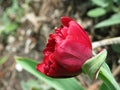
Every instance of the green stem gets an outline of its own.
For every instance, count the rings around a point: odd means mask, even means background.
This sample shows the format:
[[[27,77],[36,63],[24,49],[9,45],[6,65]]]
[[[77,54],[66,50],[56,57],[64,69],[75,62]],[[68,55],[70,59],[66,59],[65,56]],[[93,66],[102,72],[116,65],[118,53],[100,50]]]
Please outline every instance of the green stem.
[[[110,70],[106,63],[105,62],[101,68],[100,67],[100,71],[98,77],[98,78],[102,80],[110,90],[120,90],[120,88],[118,84],[114,78],[111,72],[110,71]],[[107,70],[106,68],[107,66]]]

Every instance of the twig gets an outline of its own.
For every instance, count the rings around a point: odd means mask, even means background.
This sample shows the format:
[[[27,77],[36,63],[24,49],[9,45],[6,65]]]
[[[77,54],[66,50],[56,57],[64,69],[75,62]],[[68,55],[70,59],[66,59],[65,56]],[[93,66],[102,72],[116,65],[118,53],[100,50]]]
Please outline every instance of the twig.
[[[92,43],[93,49],[97,48],[98,47],[107,45],[116,44],[120,44],[120,37],[114,37],[116,38],[111,38],[99,41],[94,42]]]

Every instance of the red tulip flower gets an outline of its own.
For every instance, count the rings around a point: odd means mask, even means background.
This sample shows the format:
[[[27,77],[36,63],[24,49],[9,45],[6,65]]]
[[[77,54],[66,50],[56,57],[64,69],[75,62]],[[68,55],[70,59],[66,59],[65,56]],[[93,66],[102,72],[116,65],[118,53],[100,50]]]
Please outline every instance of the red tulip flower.
[[[82,66],[90,57],[91,59],[92,53],[92,48],[90,40],[87,33],[85,31],[77,22],[72,19],[68,17],[63,17],[61,18],[62,26],[60,28],[56,28],[54,34],[50,34],[50,36],[48,40],[48,42],[45,49],[44,50],[44,58],[42,63],[37,65],[37,70],[48,76],[56,78],[62,78],[75,76],[79,74],[80,74]]]

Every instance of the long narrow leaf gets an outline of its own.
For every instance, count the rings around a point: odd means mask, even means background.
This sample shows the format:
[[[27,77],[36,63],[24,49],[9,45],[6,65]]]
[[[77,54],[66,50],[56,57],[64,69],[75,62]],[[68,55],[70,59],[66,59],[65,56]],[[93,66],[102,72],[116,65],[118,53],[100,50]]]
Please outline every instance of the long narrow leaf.
[[[96,27],[94,28],[98,28],[110,26],[118,24],[120,24],[120,13],[116,14],[113,15],[109,18],[103,21],[102,21],[94,26]]]
[[[17,63],[19,64],[26,70],[41,80],[45,81],[47,83],[52,86],[57,90],[84,90],[80,85],[75,78],[63,79],[56,79],[48,77],[37,71],[36,68],[37,62],[34,61],[26,58],[22,58],[19,57],[15,58]]]

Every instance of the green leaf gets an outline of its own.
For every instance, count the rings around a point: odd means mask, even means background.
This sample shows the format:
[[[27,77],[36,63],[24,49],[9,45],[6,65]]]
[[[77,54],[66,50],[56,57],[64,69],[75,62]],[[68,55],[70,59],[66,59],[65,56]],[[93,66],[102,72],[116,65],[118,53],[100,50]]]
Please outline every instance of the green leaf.
[[[2,24],[6,24],[10,23],[10,20],[6,12],[3,12],[2,16],[1,17]]]
[[[22,18],[23,13],[23,9],[20,7],[19,2],[18,0],[12,0],[12,6],[6,9],[6,12],[8,16],[16,15],[15,16],[16,20],[14,21],[20,21],[21,16]]]
[[[107,64],[105,62],[100,69],[99,73],[98,78],[102,80],[109,89],[106,90],[120,90],[120,88],[118,84],[114,78]]]
[[[92,0],[93,3],[101,7],[107,7],[109,4],[109,0]]]
[[[102,68],[106,70],[107,72],[107,74],[108,72],[111,76],[112,74],[107,64],[104,62],[102,65],[101,70]]]
[[[18,24],[16,23],[9,23],[5,25],[0,27],[0,33],[4,33],[13,34],[18,27]]]
[[[7,31],[5,31],[9,33],[12,32],[18,28],[18,24],[16,23],[10,23],[12,24],[8,24],[6,27],[6,28]]]
[[[96,79],[98,77],[99,71],[102,65],[105,61],[107,54],[107,52],[108,51],[104,50],[95,56],[86,61],[83,66],[82,69],[84,73],[89,75],[92,79]]]
[[[86,61],[85,64],[84,64],[82,69],[84,73],[89,75],[89,77],[93,78],[91,79],[96,79],[97,77],[102,80],[109,89],[106,90],[120,90],[120,88],[118,84],[115,80],[108,66],[105,62],[105,59],[107,55],[107,51],[105,50],[104,50],[92,58]]]
[[[17,63],[21,65],[24,69],[32,74],[41,80],[45,81],[47,83],[52,86],[57,90],[84,90],[80,85],[76,79],[74,78],[61,79],[57,79],[48,77],[45,75],[37,71],[36,68],[37,62],[34,61],[27,58],[23,58],[17,57],[15,58]]]
[[[109,89],[103,82],[99,89],[100,90],[109,90]]]
[[[114,0],[114,3],[120,6],[120,0]]]
[[[7,57],[4,57],[0,58],[0,65],[4,64],[7,60]]]
[[[111,46],[113,50],[114,51],[118,53],[120,53],[120,44],[116,44]]]
[[[103,8],[97,8],[93,9],[90,9],[92,10],[88,11],[87,15],[90,17],[94,17],[94,18],[102,16],[106,14],[106,10]]]
[[[94,26],[96,27],[94,28],[98,28],[105,27],[113,25],[120,24],[120,13],[118,13],[111,16],[111,17],[103,21],[102,21]]]

